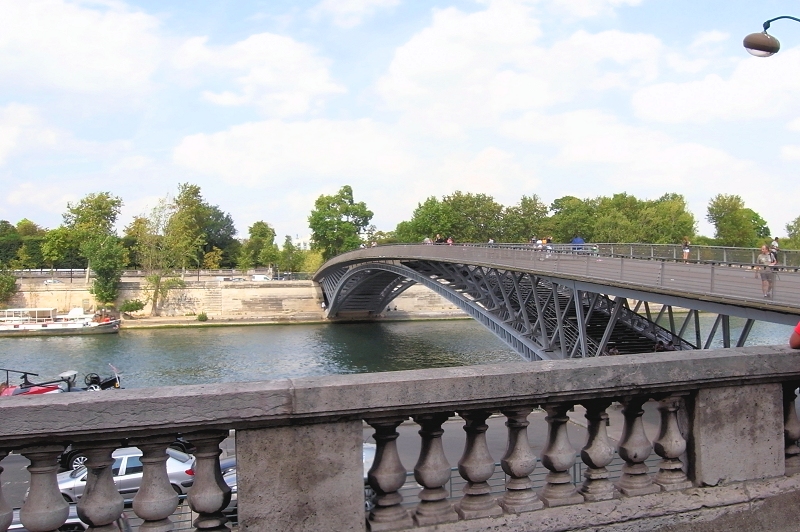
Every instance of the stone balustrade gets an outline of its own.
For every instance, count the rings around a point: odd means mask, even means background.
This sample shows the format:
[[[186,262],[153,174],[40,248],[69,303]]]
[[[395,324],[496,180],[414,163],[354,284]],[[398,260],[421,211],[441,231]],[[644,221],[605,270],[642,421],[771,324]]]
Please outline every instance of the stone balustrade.
[[[19,516],[30,532],[56,531],[67,517],[67,507],[56,486],[57,458],[67,443],[87,451],[89,476],[77,512],[93,531],[107,531],[124,507],[109,470],[114,449],[128,444],[142,448],[143,480],[132,507],[146,531],[171,531],[170,516],[179,503],[165,473],[166,448],[178,433],[196,445],[195,482],[188,495],[198,531],[228,531],[229,525],[221,512],[232,496],[219,471],[219,443],[236,428],[239,528],[246,531],[389,530],[622,530],[690,529],[703,521],[721,523],[733,518],[742,530],[770,530],[782,520],[797,519],[800,490],[800,427],[794,405],[800,374],[800,352],[781,347],[753,347],[723,350],[671,352],[577,360],[511,364],[255,382],[3,398],[0,403],[0,458],[17,451],[29,459],[30,492]],[[398,425],[409,420],[419,425],[420,454],[412,473],[421,488],[418,504],[404,504],[400,489],[412,464],[402,464],[397,448]],[[455,501],[448,498],[449,464],[441,444],[446,420],[455,415],[463,419],[464,447],[457,468],[466,485]],[[487,417],[498,413],[506,419],[507,449],[500,462],[508,480],[500,497],[487,485],[496,465],[486,443]],[[588,439],[578,458],[585,466],[584,480],[576,485],[569,473],[577,456],[566,429],[576,404],[584,408]],[[367,480],[376,493],[374,508],[365,513],[361,451],[364,422],[373,428],[377,454]],[[538,461],[528,441],[529,415],[535,408],[546,411],[547,442]],[[650,442],[642,424],[643,404],[655,400],[661,418],[658,437]],[[620,403],[625,423],[617,446],[605,432],[611,403]],[[607,468],[616,452],[624,462],[621,478],[612,481]],[[12,512],[0,493],[0,532],[7,530]],[[539,466],[547,470],[544,488],[536,491],[529,475]],[[652,475],[644,461],[654,452],[660,459],[658,470]]]

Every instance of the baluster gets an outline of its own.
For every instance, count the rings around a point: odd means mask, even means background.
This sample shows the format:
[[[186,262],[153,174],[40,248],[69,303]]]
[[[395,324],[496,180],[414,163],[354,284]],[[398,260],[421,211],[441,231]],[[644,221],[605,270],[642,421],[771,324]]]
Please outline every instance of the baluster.
[[[219,457],[222,451],[219,446],[228,435],[228,431],[208,431],[190,434],[187,438],[196,448],[194,470],[194,483],[188,494],[187,499],[192,510],[199,514],[193,523],[197,531],[225,531],[230,530],[227,526],[228,518],[222,514],[222,510],[231,502],[231,489],[224,481],[220,468]]]
[[[124,507],[123,497],[119,494],[114,481],[114,473],[112,467],[115,461],[112,454],[120,444],[115,442],[88,442],[80,445],[87,458],[85,464],[87,471],[86,482],[83,495],[78,502],[77,511],[79,518],[90,525],[88,531],[97,531],[114,530],[110,525],[120,517]]]
[[[179,496],[172,487],[167,474],[166,462],[169,457],[165,451],[175,438],[175,434],[162,437],[130,441],[131,445],[138,447],[143,453],[141,460],[143,467],[141,486],[133,500],[133,509],[136,515],[145,521],[138,530],[152,532],[166,532],[172,530],[173,524],[169,517],[176,509],[179,503]]]
[[[505,485],[506,491],[500,503],[503,509],[509,513],[520,513],[532,511],[542,508],[543,504],[533,489],[533,483],[529,476],[535,469],[537,460],[530,446],[527,429],[529,423],[527,419],[533,408],[504,409],[502,413],[507,417],[506,426],[508,430],[508,439],[506,452],[501,461],[502,468],[509,478]]]
[[[31,463],[27,468],[30,474],[30,488],[29,493],[20,511],[20,519],[25,528],[32,532],[48,532],[55,531],[65,523],[69,513],[69,507],[58,487],[57,476],[59,464],[57,460],[66,447],[59,445],[41,446],[25,448],[21,452]]]
[[[611,405],[611,400],[597,400],[581,403],[586,409],[585,416],[588,422],[588,442],[581,452],[581,458],[587,468],[583,475],[585,480],[579,491],[586,501],[598,501],[612,499],[619,495],[609,479],[609,473],[606,467],[613,459],[614,448],[609,441],[606,428],[609,417],[605,410]]]
[[[800,472],[800,448],[798,445],[798,439],[800,439],[800,422],[798,420],[795,403],[797,383],[784,384],[784,427],[785,449],[785,475],[793,475]]]
[[[622,401],[624,421],[623,436],[619,446],[619,455],[625,462],[622,469],[622,475],[616,486],[621,493],[627,496],[633,496],[649,494],[659,492],[661,488],[653,482],[648,473],[648,467],[644,462],[652,451],[652,446],[645,433],[642,419],[643,411],[642,406],[647,401],[647,397],[629,397]]]
[[[679,458],[686,452],[687,443],[680,431],[678,424],[677,413],[680,408],[681,400],[680,395],[671,395],[660,399],[658,408],[661,414],[660,433],[658,438],[654,443],[654,450],[662,459],[659,465],[659,470],[653,481],[665,491],[675,491],[687,489],[693,486],[683,470],[683,464]]]
[[[575,451],[569,441],[566,424],[569,420],[567,411],[573,407],[569,402],[545,406],[545,410],[548,414],[546,418],[548,425],[548,442],[541,458],[542,463],[549,471],[546,477],[546,483],[540,494],[540,498],[546,507],[552,507],[580,503],[584,500],[582,496],[578,494],[572,482],[569,470],[575,462]]]
[[[2,466],[0,466],[0,530],[7,530],[13,519],[13,511],[11,507],[4,498],[2,491],[2,473],[4,470]],[[9,451],[4,449],[0,449],[0,463],[9,453]]]
[[[375,507],[370,511],[367,524],[371,531],[382,531],[404,529],[413,526],[412,518],[409,514],[401,505],[403,498],[398,491],[404,484],[406,479],[406,470],[400,460],[396,444],[396,440],[399,435],[395,429],[407,418],[394,417],[366,421],[375,431],[373,437],[376,442],[376,452],[373,464],[368,473],[368,482],[376,493]]]
[[[419,495],[420,502],[413,517],[416,524],[422,526],[457,521],[458,516],[448,499],[448,490],[444,487],[451,478],[451,469],[444,452],[441,438],[444,432],[442,426],[452,413],[422,414],[413,417],[414,421],[422,427],[418,432],[421,437],[421,447],[419,459],[414,469],[415,480],[423,487]]]
[[[461,519],[471,519],[503,515],[503,511],[496,499],[491,493],[491,488],[486,481],[494,474],[495,466],[494,461],[489,452],[485,437],[485,433],[488,427],[485,422],[491,413],[487,411],[477,410],[476,411],[460,412],[459,415],[466,421],[463,428],[467,435],[464,453],[458,464],[459,473],[467,482],[463,489],[464,496],[456,505],[456,510]]]

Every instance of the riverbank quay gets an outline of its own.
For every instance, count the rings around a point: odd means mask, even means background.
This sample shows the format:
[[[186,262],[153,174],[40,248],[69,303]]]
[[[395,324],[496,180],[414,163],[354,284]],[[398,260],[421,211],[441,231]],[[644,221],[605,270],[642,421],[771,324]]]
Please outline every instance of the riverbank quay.
[[[775,346],[657,353],[589,359],[491,365],[236,383],[124,390],[106,394],[62,394],[34,397],[12,397],[0,402],[0,450],[17,450],[33,462],[31,490],[22,514],[56,525],[39,524],[35,530],[54,530],[63,508],[50,470],[66,442],[84,448],[89,454],[90,483],[83,506],[101,528],[119,500],[108,469],[111,452],[124,443],[145,447],[143,496],[133,510],[155,525],[173,511],[160,495],[168,492],[157,458],[178,433],[198,447],[195,485],[188,496],[204,529],[219,526],[226,493],[216,480],[219,445],[235,428],[238,471],[239,526],[241,530],[422,530],[426,531],[621,530],[794,530],[800,514],[799,422],[792,406],[800,376],[800,351]],[[398,490],[407,477],[397,455],[397,428],[408,418],[417,423],[421,450],[414,473],[424,489],[420,502],[406,507]],[[506,455],[501,459],[508,476],[501,495],[490,495],[485,482],[495,465],[485,448],[486,421],[494,412],[506,417]],[[467,487],[450,500],[444,485],[451,468],[441,451],[440,438],[454,412],[464,421],[453,429],[464,438],[458,470]],[[585,407],[589,436],[580,456],[587,474],[576,481],[568,471],[575,462],[575,452],[567,443],[568,423],[577,404]],[[535,491],[528,477],[537,463],[528,444],[528,417],[536,408],[546,411],[546,418],[532,421],[548,432],[540,459],[547,472],[543,489]],[[373,428],[378,451],[368,481],[378,494],[376,507],[365,515],[362,460],[363,422]],[[618,444],[611,443],[605,424],[613,402],[622,403],[623,426]],[[655,400],[660,416],[657,437],[644,430],[644,403]],[[620,477],[612,480],[606,468],[616,454],[625,461]],[[651,455],[659,456],[658,472],[651,474],[643,462]]]
[[[272,323],[323,322],[322,292],[313,281],[270,281],[252,282],[248,281],[186,280],[185,286],[171,290],[159,305],[159,319],[170,319],[176,324],[184,324],[203,312],[213,322],[230,321]],[[8,304],[14,308],[55,308],[64,313],[77,306],[87,312],[101,310],[89,290],[90,285],[81,280],[65,283],[45,284],[39,279],[24,279],[17,282],[20,289]],[[397,297],[380,317],[394,320],[448,318],[466,316],[460,309],[423,286],[412,286]],[[148,301],[147,288],[138,281],[120,283],[119,303],[128,300]],[[150,319],[151,307],[147,305],[128,322]]]

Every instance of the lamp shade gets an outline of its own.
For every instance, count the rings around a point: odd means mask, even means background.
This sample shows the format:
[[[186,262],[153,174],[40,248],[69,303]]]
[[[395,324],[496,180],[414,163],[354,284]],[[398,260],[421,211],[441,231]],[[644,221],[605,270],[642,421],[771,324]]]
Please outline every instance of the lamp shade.
[[[767,57],[777,53],[780,49],[780,43],[776,38],[764,32],[750,34],[743,39],[743,45],[750,54],[760,57]]]

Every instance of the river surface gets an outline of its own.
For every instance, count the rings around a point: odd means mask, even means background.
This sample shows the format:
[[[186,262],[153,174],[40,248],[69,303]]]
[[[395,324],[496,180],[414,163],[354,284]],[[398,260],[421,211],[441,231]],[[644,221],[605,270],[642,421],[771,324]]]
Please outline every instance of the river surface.
[[[108,376],[111,363],[120,371],[124,388],[133,388],[166,385],[251,381],[337,374],[362,373],[511,362],[523,360],[483,327],[473,320],[449,320],[342,324],[277,325],[152,329],[128,329],[114,335],[25,338],[0,338],[0,367],[33,372],[43,377],[52,377],[63,371],[74,369],[81,376],[91,371]],[[759,322],[753,328],[747,345],[785,344],[793,327]],[[711,328],[711,317],[703,316],[701,330]],[[744,321],[731,318],[732,326],[740,328]],[[734,330],[734,342],[739,332]],[[718,337],[716,346],[722,345]]]

